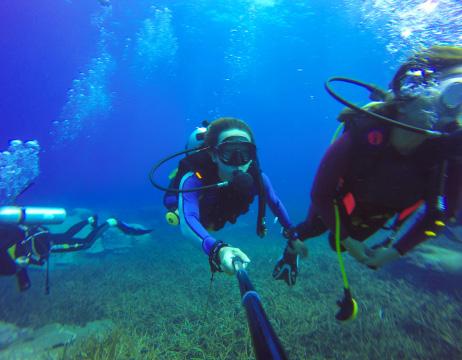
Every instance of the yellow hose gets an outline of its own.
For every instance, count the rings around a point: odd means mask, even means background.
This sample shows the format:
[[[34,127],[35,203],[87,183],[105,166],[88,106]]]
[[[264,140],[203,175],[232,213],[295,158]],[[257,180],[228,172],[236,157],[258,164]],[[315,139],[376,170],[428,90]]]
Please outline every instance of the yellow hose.
[[[331,144],[335,142],[335,139],[336,141],[340,133],[343,129],[344,128],[344,124],[345,123],[341,122],[334,133],[334,134],[331,140]]]
[[[345,289],[349,289],[349,285],[347,277],[343,260],[340,247],[340,218],[338,206],[335,202],[334,204],[335,218],[335,238],[336,248],[341,274],[342,272],[342,277]]]

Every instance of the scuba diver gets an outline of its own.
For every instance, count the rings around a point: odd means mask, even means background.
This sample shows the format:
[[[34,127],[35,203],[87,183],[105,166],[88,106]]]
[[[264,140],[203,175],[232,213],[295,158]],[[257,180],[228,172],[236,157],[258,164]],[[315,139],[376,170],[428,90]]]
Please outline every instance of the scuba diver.
[[[52,233],[42,224],[58,223],[64,221],[66,215],[64,209],[36,208],[24,208],[8,206],[0,208],[0,275],[7,276],[16,275],[20,292],[30,288],[31,285],[26,268],[30,265],[42,266],[47,264],[47,285],[48,283],[48,262],[50,253],[72,252],[89,249],[106,230],[112,227],[116,227],[124,233],[130,235],[143,235],[153,231],[130,226],[121,221],[114,218],[109,218],[98,226],[98,217],[94,215],[73,225],[65,233]],[[73,237],[87,226],[91,226],[93,230],[84,238]]]
[[[262,237],[267,233],[264,221],[266,202],[285,230],[292,226],[285,208],[274,191],[269,179],[260,169],[254,137],[250,127],[239,118],[225,117],[216,120],[195,131],[191,136],[187,149],[161,161],[154,166],[150,174],[150,180],[154,186],[166,192],[163,205],[168,209],[167,221],[173,225],[180,225],[183,234],[199,245],[208,256],[212,274],[216,272],[235,273],[233,261],[237,256],[242,260],[244,268],[250,261],[247,255],[239,249],[217,239],[208,232],[222,229],[227,222],[234,224],[239,216],[247,212],[254,199],[258,197],[257,235]],[[178,169],[168,189],[158,185],[153,178],[156,171],[162,164],[180,154],[189,154],[180,161]]]
[[[402,256],[427,239],[434,238],[444,230],[446,222],[454,221],[462,204],[462,47],[434,46],[415,54],[399,68],[390,85],[391,91],[383,91],[372,85],[346,78],[331,78],[326,84],[326,91],[349,108],[341,112],[339,119],[344,126],[343,134],[330,145],[323,158],[317,171],[311,191],[311,205],[305,220],[289,231],[291,236],[281,257],[274,268],[273,277],[278,280],[284,280],[289,286],[294,284],[298,273],[298,256],[307,251],[303,241],[320,235],[328,231],[330,246],[338,252],[343,272],[340,252],[345,250],[357,260],[372,269],[376,269]],[[334,80],[359,85],[371,91],[371,100],[376,100],[363,107],[356,106],[337,95],[329,86]],[[382,243],[369,247],[363,242],[381,229],[392,230]],[[424,204],[424,210],[403,234],[398,234],[399,229]],[[346,294],[348,289],[347,281],[344,281]],[[341,308],[344,301],[337,303]]]

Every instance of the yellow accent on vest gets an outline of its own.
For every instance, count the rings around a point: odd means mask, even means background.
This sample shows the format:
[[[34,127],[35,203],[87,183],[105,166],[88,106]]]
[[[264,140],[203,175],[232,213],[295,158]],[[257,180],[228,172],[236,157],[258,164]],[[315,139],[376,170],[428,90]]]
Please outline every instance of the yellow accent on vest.
[[[199,172],[195,172],[195,175],[200,179],[202,179],[203,178],[201,174]]]
[[[442,227],[446,226],[444,222],[440,220],[436,220],[435,223],[437,226],[441,226]]]
[[[424,232],[425,234],[426,235],[430,237],[435,237],[436,235],[436,233],[432,231],[428,230]]]
[[[8,250],[7,250],[10,257],[14,260],[16,259],[15,253],[16,249],[16,244],[8,248]]]
[[[165,216],[165,218],[168,224],[173,226],[177,226],[179,223],[179,218],[176,212],[167,212]]]

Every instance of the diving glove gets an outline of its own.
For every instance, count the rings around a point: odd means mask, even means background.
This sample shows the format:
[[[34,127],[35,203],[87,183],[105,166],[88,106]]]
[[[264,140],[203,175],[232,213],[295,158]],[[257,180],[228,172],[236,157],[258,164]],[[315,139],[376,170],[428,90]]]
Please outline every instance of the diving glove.
[[[274,279],[279,280],[283,280],[290,286],[295,285],[298,272],[298,264],[299,256],[290,247],[290,242],[289,242],[282,256],[278,261],[273,271],[272,275]]]

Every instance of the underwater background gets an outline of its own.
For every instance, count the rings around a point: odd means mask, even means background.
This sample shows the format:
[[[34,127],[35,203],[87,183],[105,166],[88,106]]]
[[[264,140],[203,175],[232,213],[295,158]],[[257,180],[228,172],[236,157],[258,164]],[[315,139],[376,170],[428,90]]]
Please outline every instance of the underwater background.
[[[245,120],[254,130],[261,164],[294,222],[302,221],[308,208],[310,188],[316,168],[338,124],[336,117],[342,107],[325,93],[324,82],[333,75],[353,77],[385,88],[399,65],[412,51],[437,43],[462,45],[462,4],[456,0],[345,0],[333,1],[245,0],[113,1],[109,7],[99,0],[45,0],[33,2],[3,0],[0,12],[0,150],[7,150],[10,139],[37,140],[40,145],[40,175],[18,201],[20,205],[65,207],[70,212],[69,224],[94,212],[103,218],[113,216],[154,229],[152,234],[139,239],[120,236],[117,232],[105,234],[98,249],[81,254],[53,255],[51,262],[51,294],[43,294],[44,273],[41,269],[31,272],[32,288],[24,293],[17,292],[14,278],[0,278],[0,321],[10,326],[10,333],[0,331],[0,359],[248,359],[254,356],[235,277],[217,276],[209,290],[210,274],[207,258],[163,220],[162,193],[152,187],[147,176],[153,163],[183,148],[190,133],[203,121],[229,115]],[[252,260],[248,270],[272,323],[291,359],[462,358],[462,311],[460,283],[462,276],[462,248],[443,237],[431,243],[433,247],[374,273],[345,256],[346,267],[361,311],[351,324],[339,324],[333,316],[343,288],[335,254],[329,248],[325,237],[309,241],[310,259],[302,262],[295,288],[273,280],[270,274],[285,242],[268,211],[269,235],[262,240],[255,235],[256,206],[216,236],[244,250]],[[26,333],[57,326],[73,335],[67,340],[46,341],[30,355]],[[337,85],[339,91],[353,101],[365,103],[368,95],[356,88]],[[172,160],[156,177],[165,183],[176,163]],[[77,335],[90,324],[98,324],[90,336]]]

